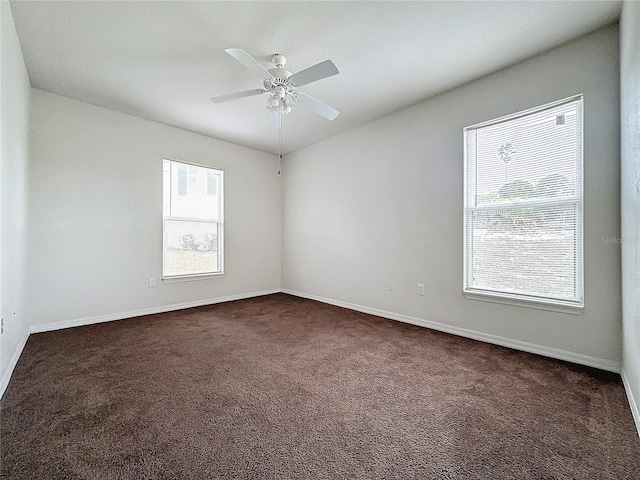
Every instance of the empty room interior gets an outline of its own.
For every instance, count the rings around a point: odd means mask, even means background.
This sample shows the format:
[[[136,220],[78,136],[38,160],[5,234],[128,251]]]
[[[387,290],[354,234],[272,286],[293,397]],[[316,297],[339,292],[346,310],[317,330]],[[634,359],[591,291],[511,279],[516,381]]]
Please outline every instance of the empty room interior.
[[[1,1],[0,314],[0,476],[9,479],[241,479],[447,479],[639,479],[640,471],[640,2],[634,1],[303,1],[297,2]]]

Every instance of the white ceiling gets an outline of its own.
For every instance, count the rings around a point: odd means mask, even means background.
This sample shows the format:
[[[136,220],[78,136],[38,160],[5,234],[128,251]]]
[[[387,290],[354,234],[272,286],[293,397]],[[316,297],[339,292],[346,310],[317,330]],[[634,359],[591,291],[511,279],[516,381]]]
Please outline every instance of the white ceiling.
[[[368,2],[223,2],[87,1],[67,2],[11,1],[11,6],[32,85],[44,90],[271,153],[278,153],[278,133],[269,124],[265,107],[266,95],[215,105],[208,98],[235,91],[262,87],[261,80],[223,51],[230,47],[243,48],[269,69],[272,53],[283,53],[288,57],[287,69],[295,72],[329,58],[333,60],[341,74],[305,86],[300,89],[342,112],[333,123],[299,106],[284,121],[284,153],[289,153],[549,49],[618,19],[621,7],[620,1],[556,1]]]

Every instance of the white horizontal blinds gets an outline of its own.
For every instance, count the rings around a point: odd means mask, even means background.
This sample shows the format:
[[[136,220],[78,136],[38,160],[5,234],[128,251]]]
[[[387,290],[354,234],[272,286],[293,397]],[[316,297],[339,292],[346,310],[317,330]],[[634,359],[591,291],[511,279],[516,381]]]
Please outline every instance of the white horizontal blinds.
[[[164,232],[164,251],[163,276],[167,277],[216,273],[221,272],[221,251],[220,246],[222,203],[221,190],[222,172],[218,170],[164,159],[163,198]]]
[[[576,259],[577,223],[576,207],[567,204],[560,209],[548,206],[525,209],[514,208],[472,213],[469,228],[472,238],[470,287],[506,293],[515,293],[533,296],[566,300],[578,300],[576,295],[578,268]]]
[[[466,130],[467,185],[466,208],[467,288],[573,302],[581,302],[582,293],[582,98],[578,97],[560,104]]]

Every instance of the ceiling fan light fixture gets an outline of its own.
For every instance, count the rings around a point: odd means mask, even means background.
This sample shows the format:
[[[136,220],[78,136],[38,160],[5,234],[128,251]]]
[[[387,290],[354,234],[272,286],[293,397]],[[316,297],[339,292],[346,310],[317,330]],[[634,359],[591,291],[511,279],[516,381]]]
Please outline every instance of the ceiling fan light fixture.
[[[275,95],[274,95],[270,97],[268,101],[268,105],[272,107],[278,107],[280,104],[280,99]]]

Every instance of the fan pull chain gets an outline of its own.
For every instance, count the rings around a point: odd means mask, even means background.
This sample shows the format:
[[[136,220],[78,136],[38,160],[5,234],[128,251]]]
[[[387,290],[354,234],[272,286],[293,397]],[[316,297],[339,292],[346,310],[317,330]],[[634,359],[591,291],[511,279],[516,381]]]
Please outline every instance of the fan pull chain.
[[[279,111],[279,156],[281,160],[282,158],[282,149],[283,129],[283,118],[282,111]]]
[[[283,117],[282,110],[280,110],[279,113],[279,150],[278,171],[278,175],[282,174],[281,173],[282,150],[283,126]]]

